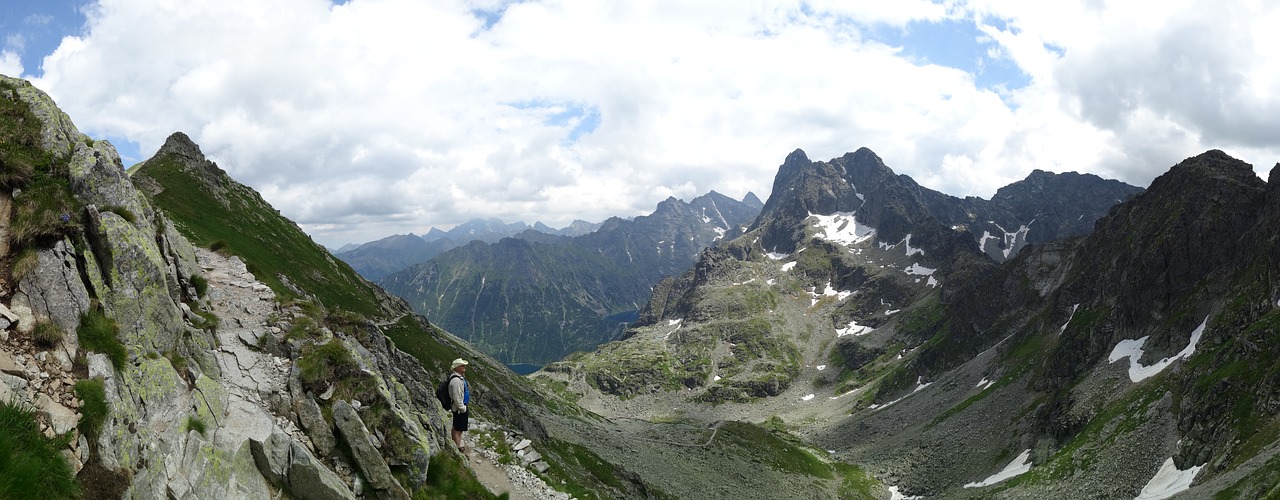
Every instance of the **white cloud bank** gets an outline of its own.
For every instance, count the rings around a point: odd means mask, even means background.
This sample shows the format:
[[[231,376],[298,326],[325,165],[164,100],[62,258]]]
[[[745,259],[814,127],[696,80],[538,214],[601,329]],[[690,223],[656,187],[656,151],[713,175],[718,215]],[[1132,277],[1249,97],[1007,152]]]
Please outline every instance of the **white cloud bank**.
[[[1280,8],[1266,2],[1224,4],[1210,1],[1035,3],[1002,0],[878,2],[759,0],[620,2],[456,0],[352,0],[337,5],[325,0],[99,0],[87,8],[88,25],[45,58],[34,83],[49,92],[87,134],[133,141],[146,158],[174,131],[184,131],[238,180],[250,185],[324,244],[338,245],[486,217],[564,225],[572,220],[647,213],[668,195],[688,199],[712,189],[740,197],[750,189],[765,197],[779,162],[797,146],[816,159],[831,158],[867,145],[897,171],[949,194],[986,196],[1035,169],[1088,171],[1143,186],[1178,160],[1217,147],[1265,169],[1280,152],[1280,62]],[[881,33],[928,29],[944,19],[976,28],[990,56],[1013,63],[1031,78],[1025,86],[985,88],[975,83],[975,69],[944,67],[877,40]],[[0,54],[0,71],[21,73],[15,58]]]

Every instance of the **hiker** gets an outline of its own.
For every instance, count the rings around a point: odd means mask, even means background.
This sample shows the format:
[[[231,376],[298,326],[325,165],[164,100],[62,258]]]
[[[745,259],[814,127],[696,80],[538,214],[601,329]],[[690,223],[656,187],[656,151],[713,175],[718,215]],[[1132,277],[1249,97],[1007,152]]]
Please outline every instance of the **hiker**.
[[[450,397],[452,402],[451,409],[453,420],[452,437],[459,450],[465,454],[466,449],[463,443],[463,435],[468,429],[468,410],[467,405],[470,401],[470,395],[469,386],[465,378],[466,367],[470,364],[465,360],[459,357],[452,362],[452,372],[448,384]]]

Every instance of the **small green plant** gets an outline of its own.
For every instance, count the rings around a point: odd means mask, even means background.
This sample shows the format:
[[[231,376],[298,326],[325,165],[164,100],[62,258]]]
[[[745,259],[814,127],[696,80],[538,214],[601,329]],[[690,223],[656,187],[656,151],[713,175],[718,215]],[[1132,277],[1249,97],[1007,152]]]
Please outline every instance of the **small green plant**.
[[[206,434],[206,423],[198,415],[190,415],[186,421],[186,429],[189,431],[193,430],[201,434],[202,436]]]
[[[62,341],[65,333],[56,324],[50,321],[38,321],[34,326],[32,333],[34,341],[39,345],[46,348],[52,347]]]
[[[17,246],[30,247],[70,234],[80,229],[80,225],[72,215],[79,211],[75,200],[71,193],[67,179],[49,175],[38,175],[22,190],[20,197],[15,195],[13,212],[9,230],[10,237]]]
[[[79,429],[83,434],[96,440],[109,414],[109,408],[106,401],[104,381],[100,378],[95,378],[77,381],[75,385],[75,391],[78,398],[82,401],[81,414]]]
[[[15,279],[19,279],[25,276],[36,268],[38,264],[38,253],[34,248],[28,247],[19,249],[13,260],[12,269],[12,273]]]
[[[7,401],[0,401],[0,498],[30,498],[53,499],[76,498],[80,495],[78,484],[60,450],[68,444],[70,434],[55,438],[47,438],[41,433],[33,409]]]
[[[300,340],[314,337],[318,335],[319,329],[315,320],[307,316],[296,318],[284,337],[288,340]]]
[[[475,439],[480,446],[493,451],[498,454],[498,462],[502,464],[507,465],[515,463],[515,457],[513,453],[505,439],[505,433],[501,431],[480,431],[475,433]]]
[[[449,453],[440,453],[433,457],[428,467],[427,480],[423,489],[415,491],[413,496],[414,500],[484,499],[506,499],[510,496],[505,493],[499,496],[492,495],[479,481],[472,470],[462,463],[456,455]]]
[[[122,369],[126,362],[128,354],[126,348],[117,338],[118,327],[114,319],[107,317],[98,305],[94,304],[81,318],[77,333],[82,346],[87,350],[105,354],[111,361],[114,367],[118,370]]]
[[[166,352],[164,356],[169,359],[171,364],[175,371],[176,371],[185,378],[188,367],[187,359],[176,351],[171,350]]]
[[[322,389],[328,384],[359,373],[358,365],[350,353],[339,340],[335,339],[323,345],[311,347],[298,359],[297,364],[303,384],[310,389]]]
[[[192,274],[189,278],[190,284],[195,288],[198,297],[205,297],[208,289],[208,281],[204,277],[197,274]]]
[[[216,332],[220,324],[220,319],[214,312],[204,310],[192,304],[192,311],[205,320],[203,321],[205,322],[199,325],[201,329],[211,332]]]
[[[227,250],[229,253],[229,243],[225,240],[216,240],[209,245],[209,250],[216,252],[223,253],[227,253],[222,251]]]

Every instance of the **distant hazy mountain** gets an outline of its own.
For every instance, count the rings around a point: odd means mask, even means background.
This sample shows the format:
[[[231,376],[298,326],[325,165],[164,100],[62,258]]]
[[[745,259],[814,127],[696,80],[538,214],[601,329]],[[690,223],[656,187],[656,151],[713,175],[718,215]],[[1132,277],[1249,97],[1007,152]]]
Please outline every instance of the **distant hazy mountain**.
[[[472,241],[495,243],[503,238],[516,236],[530,231],[552,235],[575,236],[592,232],[601,225],[577,220],[565,228],[555,229],[538,222],[531,227],[522,222],[508,223],[492,219],[476,219],[454,227],[446,232],[433,227],[426,235],[394,235],[378,240],[361,244],[348,244],[333,252],[335,256],[351,265],[356,271],[367,279],[375,280],[408,267],[428,260],[447,250],[468,244]]]
[[[652,214],[631,219],[611,218],[593,232],[575,237],[559,236],[529,230],[493,244],[477,242],[449,250],[429,261],[379,279],[378,284],[409,302],[414,309],[502,361],[540,364],[556,360],[571,352],[589,349],[616,336],[648,298],[650,287],[665,277],[684,272],[706,247],[740,234],[758,213],[762,205],[753,194],[744,201],[734,200],[713,191],[688,203],[672,198],[661,202]]]

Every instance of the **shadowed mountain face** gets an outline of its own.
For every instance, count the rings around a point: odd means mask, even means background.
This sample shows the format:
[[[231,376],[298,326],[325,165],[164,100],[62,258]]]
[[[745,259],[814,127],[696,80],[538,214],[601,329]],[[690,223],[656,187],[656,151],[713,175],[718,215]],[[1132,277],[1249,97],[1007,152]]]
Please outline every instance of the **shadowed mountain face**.
[[[827,162],[813,162],[799,149],[787,157],[775,178],[772,196],[753,229],[761,229],[761,245],[771,251],[790,252],[802,238],[799,232],[808,214],[856,213],[860,223],[877,232],[877,241],[893,244],[912,234],[916,245],[927,249],[933,245],[948,246],[953,233],[968,232],[979,250],[998,262],[1005,260],[1027,244],[1036,244],[1087,233],[1110,207],[1142,191],[1138,188],[1089,174],[1033,172],[1025,179],[1001,188],[991,200],[952,197],[923,187],[907,176],[895,174],[872,150],[863,148]]]
[[[686,203],[671,197],[658,205],[653,214],[629,220],[611,217],[594,232],[575,237],[559,236],[530,231],[492,243],[475,241],[378,281],[386,290],[405,299],[414,309],[504,362],[542,364],[560,359],[571,352],[587,350],[618,336],[650,294],[650,287],[665,277],[681,273],[692,264],[702,249],[735,236],[758,214],[760,207],[753,195],[743,203],[713,192]]]

